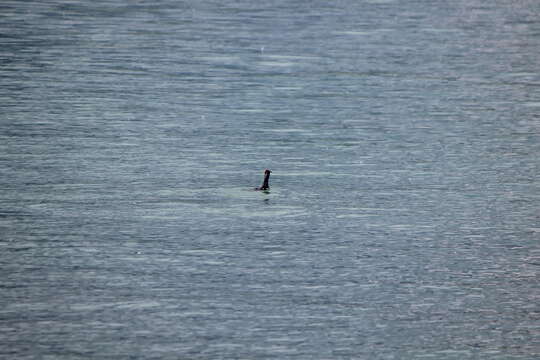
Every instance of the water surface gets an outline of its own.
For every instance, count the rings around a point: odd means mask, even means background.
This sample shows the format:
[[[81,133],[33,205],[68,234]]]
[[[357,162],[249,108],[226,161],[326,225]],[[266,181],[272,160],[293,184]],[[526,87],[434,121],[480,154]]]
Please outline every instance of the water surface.
[[[181,2],[167,0],[159,2],[6,1],[0,5],[0,125],[0,354],[2,358],[309,359],[536,359],[540,354],[538,269],[540,264],[539,170],[540,100],[539,94],[540,6],[536,1],[349,1]],[[270,193],[255,192],[266,168],[273,169]]]

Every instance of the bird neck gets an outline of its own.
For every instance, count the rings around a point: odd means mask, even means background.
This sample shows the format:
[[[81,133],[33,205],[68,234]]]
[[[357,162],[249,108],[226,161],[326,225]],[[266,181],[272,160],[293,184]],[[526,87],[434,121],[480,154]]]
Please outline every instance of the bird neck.
[[[262,185],[261,188],[263,190],[265,190],[269,188],[269,180],[270,174],[268,173],[266,174],[265,175],[264,180]]]

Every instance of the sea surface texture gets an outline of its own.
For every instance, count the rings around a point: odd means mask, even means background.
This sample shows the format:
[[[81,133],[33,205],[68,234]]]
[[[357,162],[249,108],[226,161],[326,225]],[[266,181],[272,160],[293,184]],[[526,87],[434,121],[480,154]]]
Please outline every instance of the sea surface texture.
[[[0,359],[464,359],[531,360],[540,358],[540,4],[537,0],[467,0],[445,1],[406,0],[126,1],[3,1],[0,7]],[[264,169],[272,170],[269,193],[252,190],[262,183]]]

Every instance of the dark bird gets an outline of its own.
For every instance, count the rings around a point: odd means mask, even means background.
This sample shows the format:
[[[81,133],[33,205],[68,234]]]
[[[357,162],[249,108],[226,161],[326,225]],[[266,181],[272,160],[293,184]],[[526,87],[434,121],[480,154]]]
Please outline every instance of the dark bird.
[[[262,186],[260,187],[255,188],[255,190],[269,190],[269,179],[271,171],[267,169],[266,169],[264,173],[264,178]]]

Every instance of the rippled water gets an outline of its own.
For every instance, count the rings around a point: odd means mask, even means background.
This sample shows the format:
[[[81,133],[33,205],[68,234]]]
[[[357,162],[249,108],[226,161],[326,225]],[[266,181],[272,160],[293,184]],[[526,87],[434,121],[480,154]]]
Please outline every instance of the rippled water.
[[[540,4],[536,1],[322,1],[113,1],[73,1],[33,2],[5,1],[0,5],[0,294],[0,357],[14,359],[46,358],[271,359],[537,359],[540,355],[539,267],[540,263],[539,166],[540,136]],[[265,168],[273,169],[270,193],[256,192]]]

